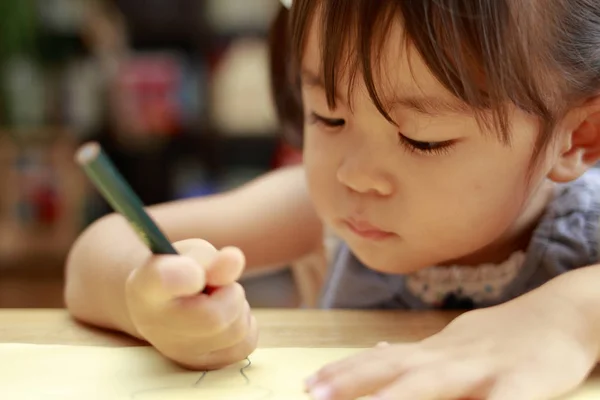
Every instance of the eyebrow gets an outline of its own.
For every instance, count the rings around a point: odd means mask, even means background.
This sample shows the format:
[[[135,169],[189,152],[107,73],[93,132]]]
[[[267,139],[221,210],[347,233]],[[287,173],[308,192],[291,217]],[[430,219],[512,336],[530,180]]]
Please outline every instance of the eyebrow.
[[[401,107],[424,115],[433,116],[458,114],[462,115],[469,114],[473,111],[468,105],[459,101],[455,101],[444,99],[439,97],[415,95],[398,96],[386,102],[392,110],[397,107]],[[308,69],[302,69],[301,76],[302,85],[314,88],[325,90],[325,86],[324,81],[321,76]],[[336,99],[341,100],[344,98],[338,91],[335,95]]]

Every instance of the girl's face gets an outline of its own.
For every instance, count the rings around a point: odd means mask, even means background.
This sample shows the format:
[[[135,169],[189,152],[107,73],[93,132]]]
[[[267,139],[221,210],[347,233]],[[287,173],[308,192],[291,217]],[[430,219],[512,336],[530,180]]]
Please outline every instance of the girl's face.
[[[548,156],[527,180],[538,127],[535,119],[515,109],[511,113],[511,145],[503,144],[494,134],[481,131],[474,115],[436,81],[416,52],[407,55],[402,46],[400,25],[393,27],[382,50],[381,76],[386,97],[383,104],[391,104],[390,114],[397,126],[387,121],[374,106],[359,75],[356,80],[350,98],[346,97],[347,80],[342,78],[335,110],[329,110],[320,76],[320,39],[314,23],[308,38],[302,66],[302,93],[305,112],[305,130],[304,161],[310,193],[320,216],[351,248],[357,257],[369,267],[383,272],[406,273],[428,266],[454,262],[474,263],[499,261],[506,256],[503,252],[516,250],[515,239],[535,221],[548,200],[548,180],[544,178],[550,168]]]

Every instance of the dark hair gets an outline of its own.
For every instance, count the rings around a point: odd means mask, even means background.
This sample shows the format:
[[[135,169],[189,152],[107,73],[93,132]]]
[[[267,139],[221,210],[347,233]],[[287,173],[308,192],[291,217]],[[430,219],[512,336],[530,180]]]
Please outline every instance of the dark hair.
[[[272,90],[277,112],[286,136],[298,145],[303,130],[302,105],[299,93],[299,69],[310,23],[319,23],[325,39],[321,45],[322,73],[329,105],[334,107],[341,65],[348,66],[352,82],[357,70],[361,72],[372,101],[381,113],[390,120],[376,85],[377,57],[394,18],[399,18],[403,24],[405,44],[413,46],[435,76],[452,94],[472,108],[480,123],[487,127],[495,127],[502,141],[510,144],[508,108],[511,103],[526,112],[539,117],[541,131],[535,151],[534,159],[550,140],[556,124],[570,107],[581,104],[598,94],[600,87],[600,1],[594,0],[295,0],[290,11],[282,8],[273,25],[270,37]]]

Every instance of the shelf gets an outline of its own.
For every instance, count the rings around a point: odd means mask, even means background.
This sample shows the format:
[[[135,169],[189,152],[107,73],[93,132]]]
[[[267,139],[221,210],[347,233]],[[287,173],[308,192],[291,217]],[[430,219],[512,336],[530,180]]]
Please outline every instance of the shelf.
[[[45,144],[41,153],[40,164],[30,165],[22,165],[18,158],[20,153],[16,144],[6,136],[0,138],[0,180],[8,190],[3,191],[0,201],[0,269],[28,258],[61,259],[65,257],[70,247],[82,228],[84,220],[84,205],[90,188],[83,173],[74,162],[73,157],[77,142],[62,128],[50,127],[46,129],[33,129],[34,132],[44,131],[52,140],[51,144]],[[41,222],[25,222],[19,211],[24,201],[32,201],[30,196],[38,196],[38,192],[30,192],[33,182],[47,182],[44,166],[51,166],[53,175],[57,179],[51,187],[57,194],[59,200],[56,204],[57,218],[46,225]],[[34,208],[36,213],[40,209]]]
[[[0,126],[0,138],[5,137],[11,138],[11,141],[16,144],[37,144],[51,142],[58,138],[69,137],[76,139],[76,133],[70,128],[65,126],[55,125],[48,125],[50,126],[12,127]]]
[[[31,230],[25,229],[17,224],[0,224],[0,236],[2,239],[0,242],[0,270],[12,265],[17,265],[28,259],[65,259],[72,244],[76,237],[78,231],[71,229],[67,230],[53,229],[45,232],[44,230]]]
[[[103,210],[108,208],[73,161],[75,149],[83,140],[94,139],[100,142],[123,175],[146,204],[170,201],[181,173],[185,179],[201,181],[203,171],[211,185],[234,184],[252,174],[272,169],[280,141],[273,113],[265,113],[267,77],[263,76],[254,89],[256,71],[263,71],[269,64],[256,61],[260,55],[267,53],[262,42],[251,48],[254,52],[247,64],[241,57],[236,59],[245,74],[217,69],[232,45],[240,45],[242,38],[263,39],[268,35],[270,13],[281,8],[277,0],[110,0],[122,14],[128,37],[121,37],[119,29],[107,30],[117,44],[105,43],[107,54],[114,50],[111,45],[126,43],[125,53],[136,55],[152,49],[181,54],[183,65],[204,73],[187,77],[207,82],[197,89],[198,103],[185,110],[194,118],[184,119],[182,131],[169,136],[139,135],[128,143],[126,135],[117,135],[119,117],[112,111],[111,103],[114,87],[107,84],[106,91],[90,92],[84,98],[102,99],[103,111],[93,133],[59,125],[20,127],[0,127],[0,180],[6,188],[0,198],[0,270],[27,260],[63,260],[89,217],[86,213],[96,205]],[[42,50],[47,61],[57,60],[66,62],[41,65],[43,80],[49,86],[47,103],[52,106],[36,121],[49,122],[77,121],[70,114],[74,111],[65,105],[79,101],[65,87],[69,73],[62,77],[61,68],[68,68],[83,57],[91,63],[100,62],[93,56],[102,53],[98,43],[75,35],[40,29]],[[15,215],[23,207],[22,198],[31,198],[18,193],[30,167],[30,152],[36,153],[31,158],[50,158],[60,165],[60,184],[68,203],[61,205],[63,215],[52,228],[24,227],[22,220],[28,220],[26,212]],[[224,98],[212,94],[218,72],[224,77],[228,72],[243,79],[222,79],[228,89]],[[119,27],[120,17],[113,21],[109,12],[99,23],[114,24]],[[212,108],[218,100],[225,111],[215,117]],[[34,109],[33,102],[22,101],[25,110]],[[236,54],[248,55],[241,45]],[[39,269],[42,274],[46,265],[40,261]],[[107,58],[118,59],[118,55],[110,53]],[[35,215],[39,215],[39,208],[32,208]],[[105,64],[98,64],[98,74]],[[99,80],[98,87],[107,82]]]

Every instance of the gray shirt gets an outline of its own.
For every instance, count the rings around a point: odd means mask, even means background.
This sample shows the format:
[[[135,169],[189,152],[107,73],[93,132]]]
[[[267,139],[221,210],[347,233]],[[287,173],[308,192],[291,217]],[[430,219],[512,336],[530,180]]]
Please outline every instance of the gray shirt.
[[[338,251],[326,282],[320,301],[320,306],[324,308],[395,309],[466,308],[475,308],[484,307],[504,302],[527,292],[563,273],[573,269],[590,265],[598,262],[600,221],[600,170],[592,169],[575,181],[557,185],[554,196],[535,230],[518,269],[496,294],[493,298],[477,301],[457,293],[449,293],[440,304],[432,304],[408,289],[407,276],[377,272],[366,267],[354,256],[348,246],[342,243]],[[481,274],[483,281],[487,274]],[[484,281],[482,287],[486,287]]]

